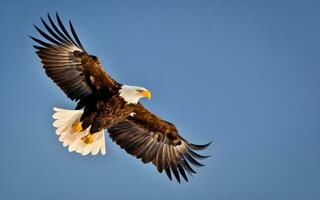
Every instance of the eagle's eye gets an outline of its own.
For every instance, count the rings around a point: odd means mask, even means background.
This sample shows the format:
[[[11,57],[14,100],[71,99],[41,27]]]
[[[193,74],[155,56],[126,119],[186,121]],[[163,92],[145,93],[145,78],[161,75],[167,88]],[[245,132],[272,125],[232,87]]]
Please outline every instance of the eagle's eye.
[[[136,90],[140,93],[141,93],[145,90],[139,89]]]

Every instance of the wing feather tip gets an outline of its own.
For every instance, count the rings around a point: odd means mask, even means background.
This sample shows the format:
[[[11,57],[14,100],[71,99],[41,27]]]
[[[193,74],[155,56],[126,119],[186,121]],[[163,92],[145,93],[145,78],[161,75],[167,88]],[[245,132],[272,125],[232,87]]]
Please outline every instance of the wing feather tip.
[[[203,150],[207,148],[209,146],[210,146],[213,141],[212,139],[209,143],[201,145],[197,144],[189,143],[190,148],[194,150]]]
[[[187,152],[190,154],[192,154],[190,155],[198,159],[205,159],[211,157],[211,155],[202,155],[195,152],[189,148],[187,148]]]

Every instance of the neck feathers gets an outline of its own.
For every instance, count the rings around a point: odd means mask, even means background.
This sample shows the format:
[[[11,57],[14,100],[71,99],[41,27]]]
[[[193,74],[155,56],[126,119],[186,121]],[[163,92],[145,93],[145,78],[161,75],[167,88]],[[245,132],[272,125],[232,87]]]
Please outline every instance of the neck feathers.
[[[121,97],[125,100],[127,104],[137,104],[139,100],[141,97],[139,93],[137,91],[138,87],[134,86],[123,85],[119,91],[119,96]]]

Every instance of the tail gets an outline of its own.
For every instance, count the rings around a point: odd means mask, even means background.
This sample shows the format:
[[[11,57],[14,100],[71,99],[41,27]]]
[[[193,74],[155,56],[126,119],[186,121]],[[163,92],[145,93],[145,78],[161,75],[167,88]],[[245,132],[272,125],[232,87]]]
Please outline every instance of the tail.
[[[55,119],[53,126],[57,128],[56,133],[59,137],[59,141],[62,142],[64,147],[68,147],[69,152],[75,151],[82,154],[82,155],[86,155],[90,153],[94,155],[98,154],[100,150],[102,155],[105,155],[106,151],[105,144],[105,138],[104,129],[91,135],[89,135],[90,126],[84,130],[79,129],[79,123],[81,126],[80,120],[83,110],[67,110],[59,108],[53,107],[55,112],[52,117]]]

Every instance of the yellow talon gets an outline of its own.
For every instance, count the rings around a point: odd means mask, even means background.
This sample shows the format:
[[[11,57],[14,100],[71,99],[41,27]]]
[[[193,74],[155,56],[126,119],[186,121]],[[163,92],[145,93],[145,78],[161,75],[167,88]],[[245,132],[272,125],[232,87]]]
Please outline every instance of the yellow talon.
[[[84,136],[82,139],[85,144],[90,144],[94,142],[94,138],[92,134],[87,134],[89,135]]]
[[[82,131],[83,130],[82,127],[82,122],[77,122],[75,123],[74,123],[72,127],[75,132],[78,133]]]

